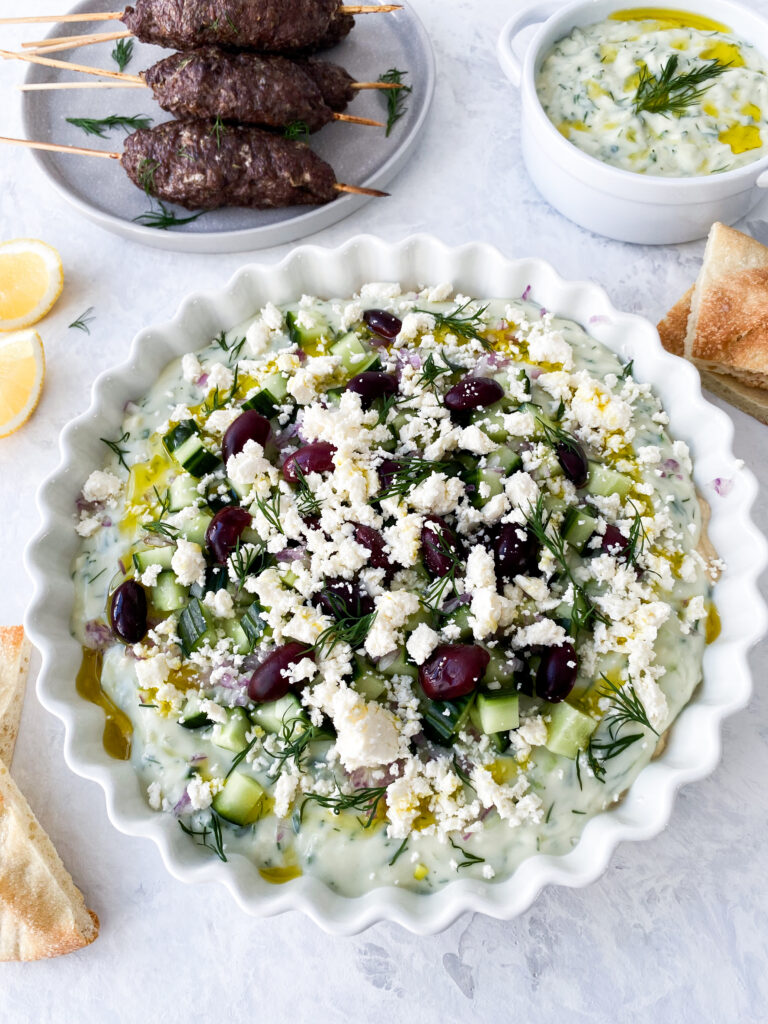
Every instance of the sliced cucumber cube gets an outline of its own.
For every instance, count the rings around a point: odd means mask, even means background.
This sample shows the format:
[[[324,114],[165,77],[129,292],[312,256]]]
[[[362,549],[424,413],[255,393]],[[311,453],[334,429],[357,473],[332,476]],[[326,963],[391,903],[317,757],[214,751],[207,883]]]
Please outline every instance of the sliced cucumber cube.
[[[353,332],[349,332],[336,341],[330,348],[330,354],[340,358],[344,369],[349,376],[353,376],[370,369],[374,368],[379,361],[378,353],[367,345]]]
[[[333,340],[335,333],[326,317],[316,311],[303,309],[298,311],[287,311],[286,316],[286,322],[290,339],[302,349],[309,350],[311,354],[317,354],[318,343],[324,340]]]
[[[206,714],[200,708],[199,697],[192,697],[187,700],[184,706],[179,722],[182,727],[189,730],[194,730],[202,728],[211,724],[210,720]]]
[[[205,539],[207,530],[213,517],[209,512],[201,510],[191,517],[183,522],[179,527],[180,534],[187,540],[198,544],[202,547],[205,543]]]
[[[464,476],[466,483],[475,489],[471,493],[471,504],[477,508],[484,506],[491,498],[504,492],[502,472],[491,469],[475,469]]]
[[[179,511],[186,507],[199,504],[201,496],[197,491],[198,481],[189,474],[185,473],[177,476],[171,483],[169,490],[170,503],[169,510],[173,512]]]
[[[536,429],[536,433],[540,436],[547,431],[542,428],[558,429],[558,424],[538,405],[534,403],[522,403],[519,408],[519,412],[528,412],[533,415]]]
[[[171,545],[163,546],[147,547],[136,551],[133,555],[133,563],[138,573],[142,573],[152,565],[159,565],[164,569],[170,569],[173,556],[175,552],[175,546]]]
[[[504,423],[505,412],[501,407],[492,407],[479,409],[473,412],[470,418],[472,424],[477,425],[493,441],[500,444],[506,441],[509,435]]]
[[[266,623],[260,614],[263,610],[262,606],[257,602],[253,602],[248,608],[241,619],[240,624],[249,641],[251,651],[258,644],[265,632],[266,628]]]
[[[352,684],[352,688],[367,700],[372,701],[376,700],[386,692],[387,680],[382,674],[372,671],[362,673],[355,678]]]
[[[485,693],[477,694],[477,711],[482,732],[487,735],[509,731],[518,727],[519,723],[519,695],[501,692],[495,693]]]
[[[229,619],[224,622],[224,629],[225,635],[233,640],[233,653],[247,655],[252,649],[251,643],[247,635],[240,622],[235,619]]]
[[[183,653],[187,656],[201,647],[207,639],[211,647],[214,647],[217,639],[215,630],[211,627],[208,617],[207,612],[198,598],[193,598],[180,615],[178,629]]]
[[[379,672],[387,676],[402,675],[406,675],[415,678],[418,676],[418,669],[416,665],[408,660],[405,647],[399,649],[394,659],[388,663],[385,667],[380,664],[377,667]]]
[[[270,419],[274,417],[277,411],[277,406],[284,403],[287,399],[287,377],[281,373],[275,373],[264,379],[261,389],[243,403],[242,410],[248,410],[253,409]]]
[[[172,454],[179,464],[192,476],[198,478],[212,472],[220,465],[220,459],[208,450],[204,445],[198,433],[192,435],[174,450]]]
[[[444,626],[451,625],[457,627],[460,631],[459,636],[454,639],[465,639],[473,634],[472,628],[469,623],[470,609],[468,605],[461,605],[452,612],[444,619]]]
[[[562,536],[580,554],[584,552],[588,542],[593,535],[597,527],[597,520],[586,509],[578,507],[569,507],[565,515],[562,526]]]
[[[488,649],[490,657],[482,682],[486,685],[490,683],[500,684],[500,689],[510,690],[515,688],[515,677],[514,670],[507,654],[497,648]],[[500,691],[493,689],[494,694]]]
[[[497,468],[501,469],[508,475],[518,471],[522,466],[522,459],[520,454],[516,451],[508,447],[501,447],[489,453],[486,464],[488,468],[492,469]]]
[[[251,713],[251,718],[266,731],[272,733],[281,733],[285,730],[292,734],[297,729],[304,730],[309,721],[296,696],[290,693],[277,700],[257,705]]]
[[[550,705],[550,721],[548,727],[548,736],[545,746],[553,753],[572,759],[576,758],[579,752],[587,747],[590,738],[596,728],[598,723],[589,716],[578,710],[566,702]]]
[[[609,496],[614,493],[625,498],[634,484],[631,478],[608,467],[594,462],[589,462],[589,472],[586,487],[587,491],[598,496]]]
[[[264,807],[266,792],[256,779],[237,770],[228,777],[222,790],[213,798],[212,807],[219,816],[235,824],[243,826],[254,823],[261,815]]]
[[[166,571],[159,574],[156,584],[151,590],[151,603],[158,611],[171,612],[179,610],[187,604],[188,596],[188,589],[177,583],[175,575],[172,571]]]
[[[170,454],[174,454],[191,436],[199,436],[199,429],[194,421],[190,419],[181,421],[178,425],[165,434],[163,438],[163,443],[166,449]]]
[[[238,754],[248,746],[246,735],[252,728],[251,720],[243,708],[235,708],[228,715],[228,721],[224,724],[219,724],[214,727],[211,737],[213,743],[222,748]]]
[[[423,719],[427,731],[431,732],[441,740],[452,740],[461,730],[468,720],[475,698],[475,694],[470,694],[452,701],[437,701],[429,700],[424,708]]]

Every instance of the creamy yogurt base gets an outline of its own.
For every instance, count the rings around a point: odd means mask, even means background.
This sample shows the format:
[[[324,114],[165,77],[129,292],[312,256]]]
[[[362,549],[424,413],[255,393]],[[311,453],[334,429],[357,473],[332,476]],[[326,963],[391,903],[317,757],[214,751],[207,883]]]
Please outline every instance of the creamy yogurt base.
[[[148,394],[128,409],[117,450],[85,483],[77,527],[84,540],[75,564],[74,632],[86,648],[84,671],[99,671],[102,694],[131,720],[130,757],[152,808],[176,817],[191,839],[225,858],[244,855],[273,883],[307,872],[350,897],[388,883],[427,893],[459,877],[503,880],[532,852],[562,854],[574,846],[588,818],[615,803],[652,756],[658,740],[700,682],[714,566],[698,553],[702,524],[686,445],[668,436],[667,419],[651,389],[576,323],[550,315],[529,298],[471,301],[444,286],[407,293],[395,285],[366,285],[358,297],[323,301],[306,296],[288,308],[268,304],[253,320],[167,367]],[[225,588],[209,591],[201,538],[190,542],[190,513],[168,508],[170,488],[184,473],[161,439],[192,418],[209,453],[220,456],[223,433],[276,371],[284,374],[289,392],[276,406],[269,443],[249,448],[201,478],[196,502],[226,500],[233,479],[266,561],[239,576],[231,555]],[[426,700],[416,676],[442,644],[483,646],[494,658],[468,698],[472,711],[449,740],[424,723]],[[316,649],[290,669],[291,691],[302,706],[302,725],[274,731],[250,719],[239,749],[220,745],[232,717],[270,706],[250,699],[249,681],[274,646],[298,641]],[[537,498],[550,538],[562,538],[572,505],[594,517],[594,533],[561,543],[571,579],[556,556],[559,541],[538,547],[533,569],[508,580],[500,578],[492,538],[506,523],[530,531]],[[326,575],[353,577],[374,603],[376,616],[354,644],[320,642],[335,618],[311,603]],[[319,505],[324,540],[308,540],[297,487],[278,468],[296,446],[321,440],[337,446],[333,472],[307,473],[306,484]],[[342,390],[365,356],[328,354],[350,333],[396,377],[399,402],[363,409],[359,395]],[[130,575],[150,597],[150,632],[138,643],[124,643],[109,628],[110,595]],[[425,572],[422,527],[433,514],[458,533],[462,550],[444,590]],[[503,403],[452,416],[445,407],[445,393],[469,374],[497,381],[504,389]],[[239,827],[217,812],[232,767],[263,790],[255,821]],[[536,698],[541,662],[571,643],[576,682],[563,705]],[[415,457],[453,465],[380,500],[382,459]],[[556,443],[565,436],[612,477],[577,488],[563,470]],[[201,649],[182,655],[179,622],[197,587],[211,633]],[[479,698],[518,701],[519,725],[499,732],[483,731]],[[381,533],[395,575],[370,566],[370,555],[344,524],[362,522]],[[389,347],[370,335],[362,316],[371,307],[397,315],[403,327]],[[256,597],[268,630],[250,652],[235,627]],[[169,614],[151,610],[163,572],[183,605]],[[574,619],[574,581],[594,611],[580,629]],[[557,733],[562,709],[572,710],[582,738]],[[152,545],[175,551],[170,569],[152,563]],[[301,751],[294,744],[312,724],[322,733]],[[286,310],[303,338],[304,352],[291,342]],[[493,464],[502,449],[516,454],[507,470]],[[605,543],[610,528],[625,538],[618,547]],[[357,798],[357,806],[339,812],[339,798]],[[137,550],[150,568],[131,567]],[[622,700],[635,712],[623,722]]]
[[[709,20],[671,10],[666,18],[650,9],[629,11],[584,28],[576,28],[556,43],[544,59],[536,78],[537,94],[549,119],[566,138],[586,153],[612,166],[639,173],[664,176],[698,176],[739,168],[764,156],[768,139],[768,61],[752,44]],[[678,72],[686,72],[714,59],[731,67],[708,84],[704,93],[680,113],[634,112],[633,107],[642,67],[656,78],[671,57],[678,58]]]

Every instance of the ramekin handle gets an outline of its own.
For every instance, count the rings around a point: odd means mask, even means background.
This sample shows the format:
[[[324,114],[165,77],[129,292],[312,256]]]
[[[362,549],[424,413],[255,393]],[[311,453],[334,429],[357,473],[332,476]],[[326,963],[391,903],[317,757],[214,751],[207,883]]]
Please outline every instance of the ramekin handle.
[[[497,56],[502,69],[515,86],[519,87],[521,79],[522,65],[521,60],[516,51],[515,44],[519,33],[526,27],[543,22],[562,7],[562,0],[534,0],[534,2],[525,3],[505,24],[500,34],[497,44]]]

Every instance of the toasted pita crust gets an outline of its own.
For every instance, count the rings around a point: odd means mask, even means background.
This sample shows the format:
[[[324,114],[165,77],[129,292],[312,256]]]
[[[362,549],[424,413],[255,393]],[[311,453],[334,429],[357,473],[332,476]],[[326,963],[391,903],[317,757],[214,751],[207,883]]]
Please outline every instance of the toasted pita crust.
[[[50,840],[35,818],[25,799],[12,780],[6,767],[0,763],[0,961],[41,959],[71,952],[86,946],[98,936],[98,918],[87,910],[83,897],[63,865]]]
[[[686,333],[684,354],[704,369],[734,376],[749,384],[768,388],[768,249],[745,234],[716,221],[710,232],[701,269],[693,295]]]
[[[31,647],[22,626],[0,627],[0,759],[9,767],[12,760],[22,707],[25,687],[28,672]]]
[[[664,348],[676,355],[683,357],[685,353],[685,342],[688,321],[691,309],[691,303],[694,290],[693,285],[657,325],[661,341]]]

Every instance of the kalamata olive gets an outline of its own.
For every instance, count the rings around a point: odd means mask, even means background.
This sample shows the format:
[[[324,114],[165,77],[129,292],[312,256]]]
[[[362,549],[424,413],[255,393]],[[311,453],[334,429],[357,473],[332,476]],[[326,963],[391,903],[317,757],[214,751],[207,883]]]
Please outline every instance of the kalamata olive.
[[[354,528],[354,537],[355,541],[370,552],[369,563],[372,568],[390,570],[392,565],[385,549],[386,545],[383,537],[376,529],[362,524],[356,524]]]
[[[255,669],[248,683],[248,694],[253,701],[260,702],[276,700],[284,696],[290,688],[290,683],[287,677],[287,669],[307,657],[314,661],[314,656],[311,649],[299,642],[289,642],[271,652],[263,662]]]
[[[397,379],[393,374],[377,371],[365,371],[352,378],[347,384],[345,390],[355,392],[361,396],[361,403],[364,409],[369,408],[376,399],[389,397],[397,393],[398,387]]]
[[[622,534],[618,527],[612,524],[608,524],[601,539],[601,549],[608,552],[613,555],[620,556],[625,554],[629,545],[629,539]]]
[[[511,582],[517,574],[530,575],[537,571],[539,555],[539,545],[534,536],[526,527],[512,523],[501,525],[496,534],[493,548],[497,579],[501,582]]]
[[[490,659],[489,652],[477,645],[465,644],[439,645],[430,657],[419,669],[419,681],[427,697],[434,700],[451,700],[470,693],[474,690],[484,674]]]
[[[561,702],[566,698],[572,689],[576,680],[578,665],[576,652],[573,646],[567,642],[555,647],[550,647],[543,650],[536,676],[536,692],[537,696],[553,703]]]
[[[402,327],[402,322],[398,317],[387,311],[379,309],[368,309],[363,314],[363,320],[370,329],[372,333],[389,340],[396,338]]]
[[[320,607],[325,613],[338,619],[347,616],[358,618],[370,614],[374,609],[374,600],[364,589],[358,581],[349,581],[338,577],[330,580],[326,580],[322,591],[316,594],[312,599],[313,604]]]
[[[283,466],[283,475],[288,482],[296,482],[298,478],[297,465],[303,474],[331,472],[334,468],[333,457],[336,451],[335,447],[328,442],[318,441],[301,447],[289,455]]]
[[[453,412],[459,412],[468,411],[489,406],[500,400],[504,394],[502,386],[496,381],[490,378],[469,376],[460,381],[448,390],[444,398],[445,405]]]
[[[222,454],[225,464],[231,456],[241,452],[245,446],[248,440],[253,440],[263,447],[270,433],[270,424],[268,419],[256,411],[251,409],[243,412],[227,429],[224,435],[222,445]]]
[[[235,549],[242,534],[251,524],[252,519],[250,513],[244,508],[237,506],[228,506],[216,513],[207,528],[205,538],[205,544],[211,552],[216,562],[222,564],[226,562],[230,555]]]
[[[112,595],[111,606],[111,621],[114,632],[123,640],[128,643],[137,643],[147,634],[147,602],[145,590],[136,580],[130,579],[119,585]]]
[[[431,515],[425,519],[421,532],[422,558],[428,573],[434,577],[445,577],[456,562],[452,555],[457,556],[462,553],[462,546],[455,532],[441,519]]]
[[[385,458],[379,466],[377,471],[379,476],[380,490],[384,491],[388,489],[392,483],[394,476],[402,469],[403,465],[401,461],[388,458]]]
[[[567,478],[578,488],[584,487],[588,479],[588,462],[584,450],[578,442],[569,441],[568,443],[559,442],[555,447],[558,460]]]

